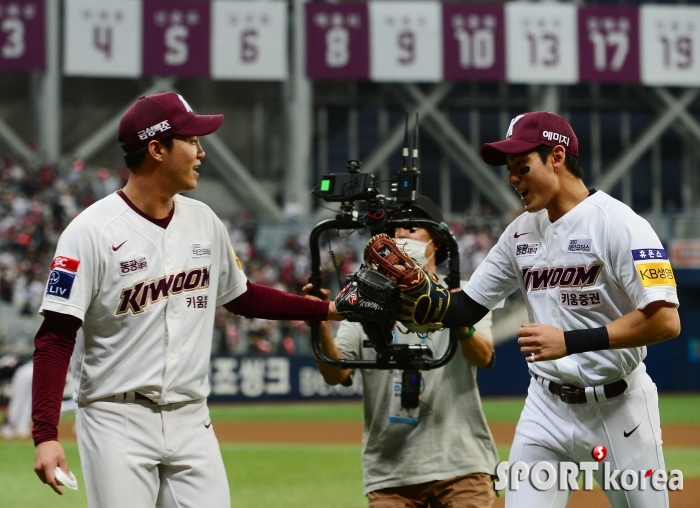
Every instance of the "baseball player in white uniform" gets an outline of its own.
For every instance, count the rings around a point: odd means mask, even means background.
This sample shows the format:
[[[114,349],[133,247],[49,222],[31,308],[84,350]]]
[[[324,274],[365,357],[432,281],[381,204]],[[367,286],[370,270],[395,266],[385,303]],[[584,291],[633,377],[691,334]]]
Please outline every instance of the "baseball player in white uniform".
[[[592,450],[600,444],[608,451],[594,476],[601,485],[605,462],[611,470],[649,472],[635,490],[609,490],[605,492],[613,508],[655,508],[668,506],[667,492],[649,487],[651,473],[664,469],[657,391],[644,366],[645,346],[676,337],[680,332],[676,284],[666,252],[651,226],[624,204],[600,191],[586,189],[578,161],[578,141],[571,127],[563,118],[549,112],[532,112],[513,118],[505,140],[482,145],[481,156],[489,165],[506,165],[510,173],[509,181],[520,195],[526,211],[510,224],[462,292],[452,298],[443,323],[448,326],[470,324],[519,287],[526,301],[530,322],[518,329],[519,345],[528,362],[532,377],[524,410],[519,421],[508,464],[523,462],[531,468],[536,462],[592,462]],[[508,490],[505,503],[508,508],[564,507],[571,492],[556,487],[540,491],[528,481],[520,481],[517,490]]]
[[[35,340],[33,400],[34,436],[36,448],[35,472],[60,494],[54,473],[56,465],[68,473],[65,456],[56,436],[57,410],[64,383],[57,389],[54,380],[65,376],[77,329],[84,329],[83,353],[78,363],[77,434],[89,506],[104,508],[200,507],[229,508],[230,495],[224,466],[207,408],[209,362],[215,308],[218,304],[247,317],[320,320],[335,316],[335,307],[253,284],[246,279],[223,224],[205,204],[177,194],[195,188],[203,152],[198,138],[217,130],[224,115],[198,116],[179,94],[165,93],[140,98],[123,116],[118,133],[131,174],[126,187],[89,207],[70,224],[60,237],[41,309],[45,319]]]

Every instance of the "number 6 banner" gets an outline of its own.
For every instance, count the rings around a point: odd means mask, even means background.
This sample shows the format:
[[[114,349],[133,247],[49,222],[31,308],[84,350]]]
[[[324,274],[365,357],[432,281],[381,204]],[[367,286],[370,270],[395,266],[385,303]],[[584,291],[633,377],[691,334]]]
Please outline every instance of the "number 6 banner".
[[[287,3],[282,1],[215,1],[212,5],[212,20],[213,24],[212,43],[212,77],[216,79],[258,79],[281,80],[287,78]]]

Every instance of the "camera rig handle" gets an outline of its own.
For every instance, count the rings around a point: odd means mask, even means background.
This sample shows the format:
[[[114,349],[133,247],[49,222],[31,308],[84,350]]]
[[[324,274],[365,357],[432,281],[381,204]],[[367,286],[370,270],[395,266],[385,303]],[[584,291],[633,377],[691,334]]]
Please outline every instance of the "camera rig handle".
[[[377,360],[361,360],[335,359],[328,356],[320,345],[319,322],[310,322],[312,347],[315,354],[319,360],[342,369],[394,369],[415,371],[437,369],[448,363],[454,355],[458,347],[458,330],[451,327],[449,345],[442,357],[435,359],[426,344],[387,344],[381,347],[371,344],[377,352]],[[448,289],[460,288],[459,252],[456,238],[445,223],[439,223],[430,219],[409,217],[400,219],[390,218],[382,223],[381,230],[370,228],[373,234],[389,231],[399,228],[409,229],[419,227],[432,229],[442,234],[445,240],[448,253],[448,275],[446,279]],[[322,285],[320,250],[319,242],[323,233],[330,230],[355,230],[367,228],[367,224],[346,213],[329,220],[323,221],[316,225],[310,235],[311,273],[309,281],[314,287],[314,291],[317,295]]]

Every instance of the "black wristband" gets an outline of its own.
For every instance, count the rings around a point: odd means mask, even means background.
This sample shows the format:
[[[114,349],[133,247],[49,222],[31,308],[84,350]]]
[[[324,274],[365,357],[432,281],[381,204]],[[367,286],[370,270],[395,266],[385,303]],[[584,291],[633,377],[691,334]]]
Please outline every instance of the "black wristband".
[[[609,336],[607,327],[603,326],[598,328],[573,330],[565,331],[564,336],[567,353],[568,355],[592,351],[605,350],[609,349]]]

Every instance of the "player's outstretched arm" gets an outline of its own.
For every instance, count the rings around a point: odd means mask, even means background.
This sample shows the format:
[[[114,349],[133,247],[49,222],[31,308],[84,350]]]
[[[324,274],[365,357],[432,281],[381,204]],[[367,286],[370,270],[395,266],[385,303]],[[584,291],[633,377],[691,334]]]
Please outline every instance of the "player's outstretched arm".
[[[307,320],[311,321],[336,320],[345,319],[336,311],[335,302],[315,301],[247,281],[247,290],[238,297],[224,305],[226,309],[235,314],[250,318],[256,318],[274,320]]]
[[[336,385],[345,382],[349,377],[351,373],[351,369],[342,369],[320,361],[316,358],[316,363],[318,368],[326,383],[330,385]],[[329,326],[327,322],[319,322],[319,334],[320,344],[325,353],[330,357],[334,359],[341,359],[342,356],[335,343]],[[313,284],[307,284],[302,289],[303,294],[308,298],[313,299],[318,299],[309,294],[313,287]],[[320,289],[322,300],[327,301],[330,297],[330,291],[322,288]]]
[[[43,483],[48,484],[56,492],[60,495],[64,494],[55,477],[54,469],[57,465],[67,474],[70,472],[62,445],[57,441],[46,441],[36,446],[34,470]]]

